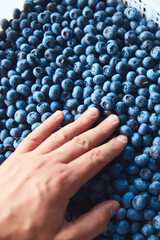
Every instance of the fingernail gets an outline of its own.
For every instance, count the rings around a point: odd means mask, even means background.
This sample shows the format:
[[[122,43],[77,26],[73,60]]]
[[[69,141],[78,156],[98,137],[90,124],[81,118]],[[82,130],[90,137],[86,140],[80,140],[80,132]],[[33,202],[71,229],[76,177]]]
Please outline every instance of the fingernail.
[[[92,118],[95,118],[96,117],[98,112],[96,108],[89,108],[86,113],[86,115]]]
[[[122,142],[127,142],[128,139],[127,136],[123,135],[120,135],[116,137],[116,139]]]
[[[108,116],[106,119],[107,121],[113,123],[117,123],[118,121],[118,117],[117,116],[112,114],[113,115]]]
[[[120,206],[118,202],[116,203],[115,203],[111,206],[110,213],[110,217],[112,218],[116,213]]]
[[[62,116],[62,112],[58,110],[54,113],[54,117],[57,118],[61,118]]]

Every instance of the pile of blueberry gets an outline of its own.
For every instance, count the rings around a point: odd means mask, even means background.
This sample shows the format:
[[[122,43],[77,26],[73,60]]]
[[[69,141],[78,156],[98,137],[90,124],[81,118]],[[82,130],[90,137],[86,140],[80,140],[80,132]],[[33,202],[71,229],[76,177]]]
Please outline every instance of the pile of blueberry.
[[[153,21],[146,21],[135,8],[127,7],[115,0],[26,0],[23,11],[15,9],[13,15],[13,19],[9,21],[5,19],[1,19],[0,44],[0,164],[9,156],[23,139],[53,113],[57,110],[63,110],[65,115],[63,126],[75,120],[88,108],[94,106],[100,110],[100,117],[96,124],[112,113],[117,114],[120,119],[120,126],[115,134],[126,134],[129,138],[129,142],[123,153],[116,160],[106,167],[95,177],[83,186],[71,201],[68,210],[68,220],[74,219],[98,203],[107,199],[115,199],[122,205],[106,230],[96,240],[160,240],[160,69],[160,32]]]

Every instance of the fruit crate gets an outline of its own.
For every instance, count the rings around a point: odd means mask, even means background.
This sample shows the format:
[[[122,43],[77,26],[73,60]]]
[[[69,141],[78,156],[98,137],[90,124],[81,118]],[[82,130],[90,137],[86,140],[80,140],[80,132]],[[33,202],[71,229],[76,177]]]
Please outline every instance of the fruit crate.
[[[121,2],[125,3],[126,6],[131,7],[129,6],[134,7],[141,13],[141,15],[144,17],[148,20],[153,20],[160,28],[160,1],[158,0],[119,0],[119,2]]]

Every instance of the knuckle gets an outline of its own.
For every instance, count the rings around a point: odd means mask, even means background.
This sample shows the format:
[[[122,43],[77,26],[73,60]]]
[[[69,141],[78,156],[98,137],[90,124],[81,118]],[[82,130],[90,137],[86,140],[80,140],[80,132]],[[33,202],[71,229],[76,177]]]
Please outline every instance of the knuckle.
[[[103,164],[104,157],[102,151],[98,149],[94,149],[90,151],[90,158],[92,162],[92,163],[98,165],[96,164],[101,165]]]
[[[48,191],[49,191],[47,182],[43,181],[45,182],[40,182],[37,184],[36,185],[36,190],[38,197],[42,199],[42,197],[44,197],[47,193],[48,195]]]
[[[69,137],[65,131],[64,130],[60,130],[55,133],[56,137],[55,135],[55,140],[57,140],[61,142],[65,142],[69,141]]]
[[[84,150],[88,150],[90,148],[90,144],[91,145],[89,140],[83,136],[78,136],[74,137],[73,141],[76,146],[78,146],[76,145],[81,146],[79,147],[83,149]]]
[[[28,141],[30,144],[37,143],[37,135],[35,133],[31,133],[33,134],[27,135],[29,136],[25,138],[25,141]]]
[[[56,181],[57,189],[61,190],[66,185],[69,175],[68,177],[68,173],[67,169],[63,168],[61,168],[58,172],[58,176]]]

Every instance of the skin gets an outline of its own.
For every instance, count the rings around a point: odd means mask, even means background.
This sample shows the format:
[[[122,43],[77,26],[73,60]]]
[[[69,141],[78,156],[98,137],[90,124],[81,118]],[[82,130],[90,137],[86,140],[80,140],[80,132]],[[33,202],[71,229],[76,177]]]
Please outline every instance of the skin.
[[[67,222],[65,218],[69,199],[79,190],[81,186],[95,175],[106,165],[123,151],[127,143],[127,137],[121,136],[112,139],[104,144],[104,142],[115,130],[119,123],[118,117],[114,115],[108,117],[96,127],[91,129],[90,128],[97,119],[99,115],[99,111],[95,108],[90,108],[74,122],[66,126],[55,132],[55,131],[61,124],[63,120],[63,112],[58,111],[27,136],[15,151],[0,167],[0,213],[0,240],[71,240],[91,240],[105,230],[110,220],[119,208],[119,204],[115,201],[109,201],[101,203],[96,206],[90,211],[81,216],[72,222]]]

